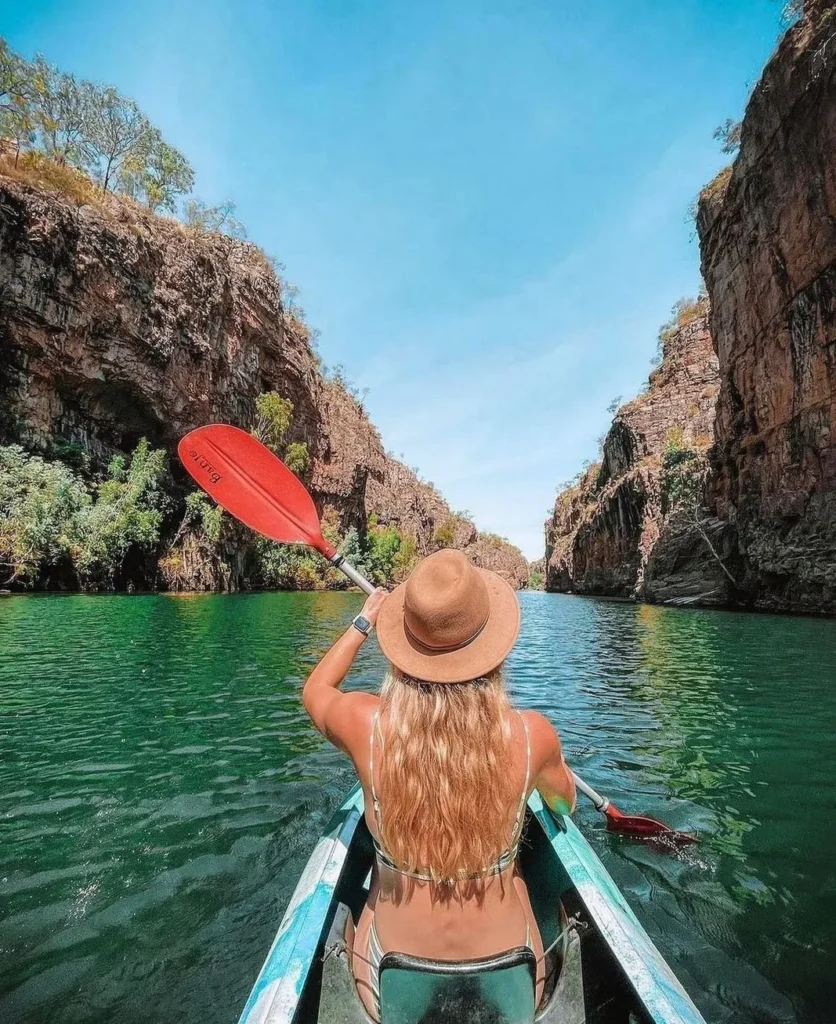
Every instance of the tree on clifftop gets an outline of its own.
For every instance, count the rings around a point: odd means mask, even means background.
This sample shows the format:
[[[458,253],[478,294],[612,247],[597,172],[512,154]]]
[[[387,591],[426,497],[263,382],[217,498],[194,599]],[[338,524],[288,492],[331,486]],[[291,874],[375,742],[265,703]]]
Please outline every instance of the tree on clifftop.
[[[88,82],[86,101],[87,136],[93,159],[91,169],[94,177],[106,192],[114,183],[118,182],[125,163],[138,154],[147,144],[151,126],[134,101],[123,97],[111,86],[101,90],[90,87]]]
[[[0,36],[0,112],[5,112],[13,109],[20,104],[26,94],[30,77],[27,65],[8,45],[4,39]]]
[[[177,209],[177,201],[179,197],[191,191],[194,183],[194,172],[182,153],[164,140],[158,130],[149,126],[124,161],[120,179],[123,190],[134,198],[142,199],[153,213],[162,208],[174,213]]]
[[[31,65],[31,119],[40,139],[42,150],[51,158],[61,164],[71,163],[79,167],[85,167],[89,162],[90,155],[86,129],[87,124],[86,89],[78,83],[73,75],[64,73],[38,54]]]
[[[235,216],[235,203],[230,200],[226,200],[216,206],[210,206],[198,199],[190,199],[184,204],[183,219],[185,224],[199,232],[207,232],[224,233],[234,238],[245,239],[247,234],[245,227]]]

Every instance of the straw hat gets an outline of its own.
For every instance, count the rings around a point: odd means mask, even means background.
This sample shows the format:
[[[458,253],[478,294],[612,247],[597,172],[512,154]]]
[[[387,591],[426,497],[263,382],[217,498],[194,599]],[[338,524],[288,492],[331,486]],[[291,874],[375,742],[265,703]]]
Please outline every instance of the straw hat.
[[[498,667],[510,652],[520,630],[520,609],[516,594],[510,585],[494,572],[473,566],[462,552],[445,548],[420,561],[406,582],[395,589],[381,607],[376,628],[380,648],[391,664],[413,679],[435,683],[458,683],[480,678]]]

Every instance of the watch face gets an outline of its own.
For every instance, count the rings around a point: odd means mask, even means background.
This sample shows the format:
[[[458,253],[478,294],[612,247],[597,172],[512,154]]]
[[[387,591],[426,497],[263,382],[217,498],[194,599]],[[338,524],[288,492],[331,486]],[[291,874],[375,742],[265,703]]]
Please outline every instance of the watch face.
[[[354,624],[361,632],[368,633],[371,628],[371,624],[363,615],[358,615],[354,620]]]

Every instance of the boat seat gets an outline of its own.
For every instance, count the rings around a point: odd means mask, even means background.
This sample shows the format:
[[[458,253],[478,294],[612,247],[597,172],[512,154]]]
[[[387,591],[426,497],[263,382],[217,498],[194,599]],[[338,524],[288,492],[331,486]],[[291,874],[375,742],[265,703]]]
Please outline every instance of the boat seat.
[[[534,1024],[535,957],[529,948],[519,947],[489,958],[455,962],[434,960],[393,952],[385,953],[380,965],[381,1016],[383,1024]],[[338,904],[325,945],[318,1024],[373,1024],[358,996],[345,947],[345,934],[351,915],[345,904]]]
[[[438,961],[392,952],[384,954],[380,967],[382,1024],[519,1024],[585,1024],[580,938],[575,930],[570,930],[555,987],[535,1014],[535,957],[529,948],[519,947],[490,958],[458,962]],[[325,943],[317,1024],[374,1024],[358,995],[345,946],[346,930],[351,919],[349,907],[339,903]]]
[[[454,1021],[458,1024],[533,1024],[535,1015],[535,956],[528,947],[518,947],[488,958],[452,962],[412,956],[395,952],[385,953],[380,965],[381,1024],[444,1024]]]

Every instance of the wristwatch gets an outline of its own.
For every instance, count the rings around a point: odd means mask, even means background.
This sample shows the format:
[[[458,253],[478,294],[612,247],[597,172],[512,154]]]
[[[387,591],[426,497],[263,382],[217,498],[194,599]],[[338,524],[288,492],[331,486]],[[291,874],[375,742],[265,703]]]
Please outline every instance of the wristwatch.
[[[366,638],[371,634],[373,627],[372,623],[366,618],[362,614],[358,614],[352,621],[352,625]]]

